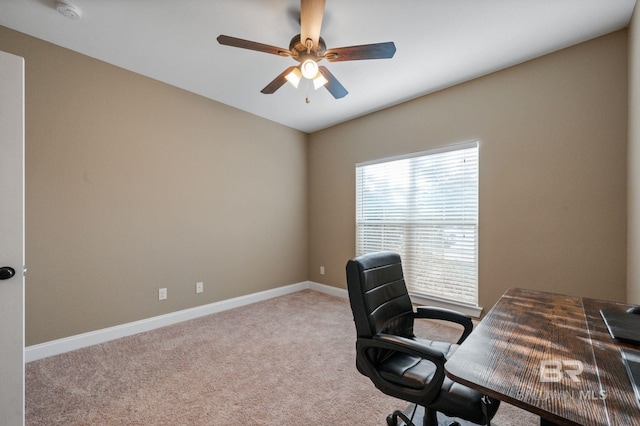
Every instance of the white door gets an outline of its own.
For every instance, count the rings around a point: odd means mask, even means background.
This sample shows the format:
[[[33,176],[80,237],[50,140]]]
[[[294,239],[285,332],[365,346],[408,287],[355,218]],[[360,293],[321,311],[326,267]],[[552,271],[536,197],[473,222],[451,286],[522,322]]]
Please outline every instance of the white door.
[[[0,51],[0,424],[10,426],[24,425],[24,238],[24,62],[22,58]]]

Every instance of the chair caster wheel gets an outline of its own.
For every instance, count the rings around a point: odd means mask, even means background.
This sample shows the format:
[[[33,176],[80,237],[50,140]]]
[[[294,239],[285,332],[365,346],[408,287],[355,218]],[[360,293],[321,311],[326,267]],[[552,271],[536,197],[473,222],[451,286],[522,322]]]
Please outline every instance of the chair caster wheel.
[[[398,424],[398,417],[403,421],[405,426],[415,426],[413,422],[401,411],[397,410],[387,416],[386,421],[388,426],[397,426]]]

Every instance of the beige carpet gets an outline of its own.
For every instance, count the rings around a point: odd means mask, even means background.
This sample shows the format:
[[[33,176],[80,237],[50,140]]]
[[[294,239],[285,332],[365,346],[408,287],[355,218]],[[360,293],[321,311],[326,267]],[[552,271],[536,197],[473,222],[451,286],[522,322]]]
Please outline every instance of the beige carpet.
[[[340,424],[367,425],[385,425],[385,416],[396,408],[403,408],[408,404],[382,394],[355,369],[355,329],[347,300],[307,290],[266,301],[30,363],[26,367],[26,425],[336,425]],[[494,422],[499,426],[525,426],[538,424],[537,417],[503,403]],[[438,327],[443,337],[451,336],[451,329]],[[434,324],[426,324],[419,330],[432,329]]]

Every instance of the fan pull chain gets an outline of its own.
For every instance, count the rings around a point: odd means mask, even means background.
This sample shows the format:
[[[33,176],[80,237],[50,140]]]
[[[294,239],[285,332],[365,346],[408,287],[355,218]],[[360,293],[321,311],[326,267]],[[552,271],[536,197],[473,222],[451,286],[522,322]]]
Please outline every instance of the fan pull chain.
[[[306,97],[305,101],[308,105],[311,102],[309,98],[309,94],[310,80],[307,80],[306,83]]]
[[[310,38],[306,39],[307,54],[310,54],[311,50],[311,49],[313,46],[313,42]],[[309,94],[309,83],[307,80],[306,88],[307,92],[305,101],[308,105],[310,103]]]

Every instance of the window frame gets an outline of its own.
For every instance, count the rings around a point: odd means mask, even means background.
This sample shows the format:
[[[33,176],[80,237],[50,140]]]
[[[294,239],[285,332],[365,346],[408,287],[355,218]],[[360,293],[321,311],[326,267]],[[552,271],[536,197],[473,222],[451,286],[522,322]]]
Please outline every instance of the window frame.
[[[362,224],[360,206],[361,200],[358,174],[360,169],[375,165],[422,157],[475,148],[476,150],[475,177],[477,185],[475,189],[475,228],[475,257],[474,261],[475,273],[475,302],[454,300],[423,293],[416,293],[410,290],[410,294],[415,303],[427,303],[438,306],[457,309],[473,316],[478,317],[482,311],[482,307],[478,306],[479,288],[479,200],[480,175],[479,171],[480,155],[480,141],[476,140],[468,142],[459,143],[422,151],[357,163],[355,168],[356,186],[355,190],[356,218],[355,228],[356,234],[356,255],[364,254],[364,249],[360,247],[360,229]],[[408,191],[412,194],[416,192],[412,189]],[[409,250],[417,250],[413,248]]]

